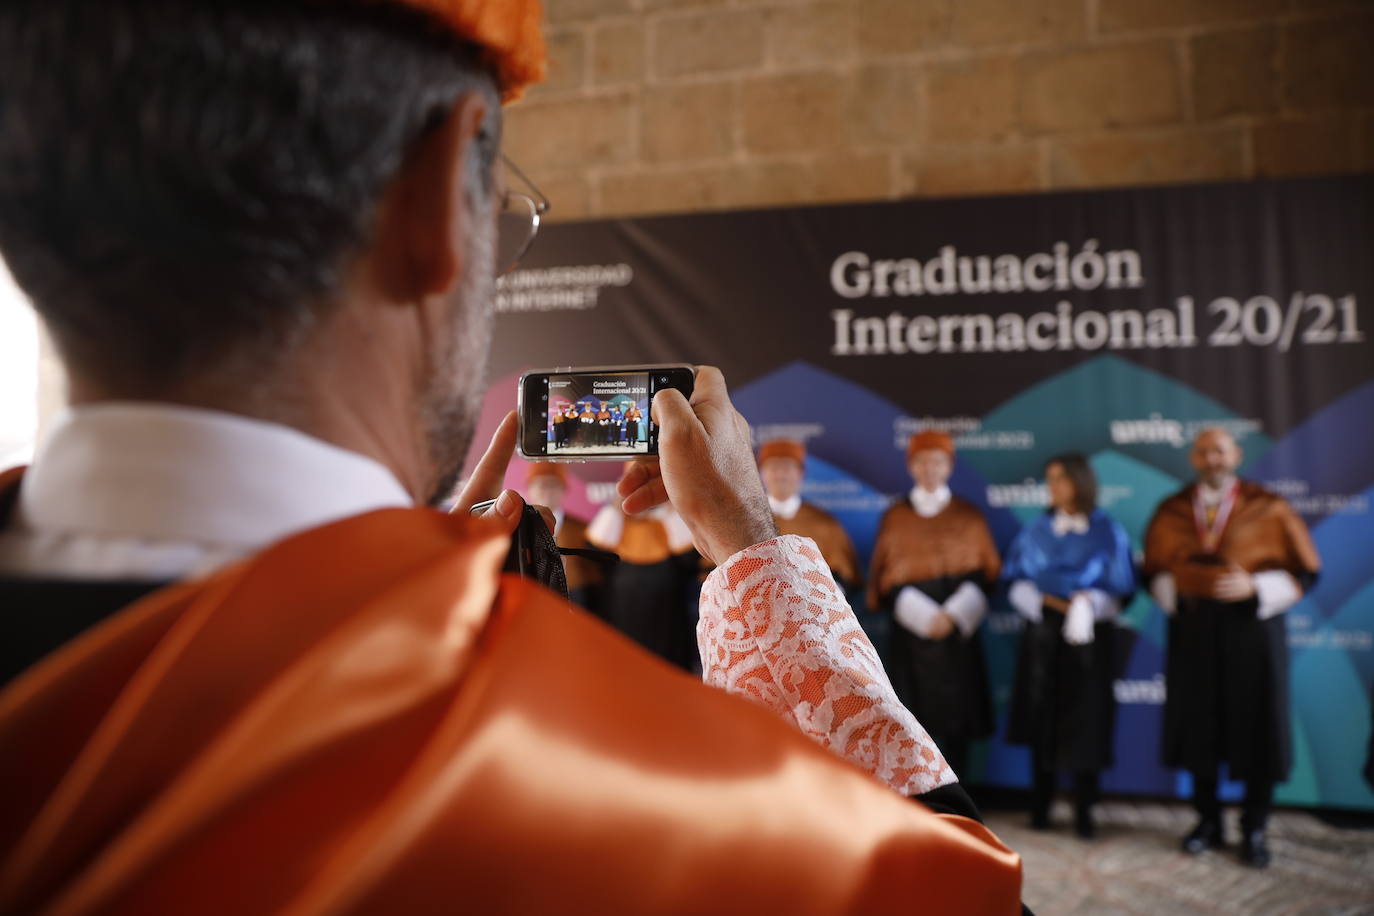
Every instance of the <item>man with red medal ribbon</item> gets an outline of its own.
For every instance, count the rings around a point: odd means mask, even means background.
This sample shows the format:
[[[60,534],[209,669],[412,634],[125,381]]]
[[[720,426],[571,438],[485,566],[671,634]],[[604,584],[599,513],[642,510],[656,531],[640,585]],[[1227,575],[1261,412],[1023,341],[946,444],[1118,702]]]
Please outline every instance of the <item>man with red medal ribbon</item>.
[[[1283,615],[1314,583],[1321,563],[1304,522],[1281,497],[1235,475],[1243,453],[1229,432],[1211,427],[1197,435],[1190,457],[1199,481],[1165,500],[1158,508],[1145,536],[1144,573],[1157,603],[1170,616],[1162,758],[1165,764],[1191,771],[1199,823],[1183,840],[1184,851],[1194,854],[1223,845],[1218,789],[1219,766],[1225,764],[1231,778],[1246,782],[1240,857],[1247,865],[1264,868],[1270,859],[1264,833],[1275,784],[1287,778],[1292,758],[1289,723],[1287,643]]]
[[[897,695],[810,539],[779,535],[755,469],[749,435],[718,370],[700,366],[691,401],[668,389],[649,406],[661,430],[661,461],[637,465],[621,484],[619,508],[633,516],[670,505],[717,570],[702,588],[700,648],[708,685],[674,671],[551,591],[500,570],[524,506],[502,483],[517,438],[514,413],[502,422],[449,515],[429,507],[450,495],[472,438],[486,383],[497,274],[514,266],[534,238],[541,197],[501,154],[503,107],[545,71],[540,4],[531,0],[9,0],[0,6],[0,253],[52,333],[70,379],[70,406],[29,468],[0,472],[0,914],[732,913],[1009,913],[1018,910],[1021,861],[971,815],[956,776]],[[499,495],[484,518],[467,510]]]

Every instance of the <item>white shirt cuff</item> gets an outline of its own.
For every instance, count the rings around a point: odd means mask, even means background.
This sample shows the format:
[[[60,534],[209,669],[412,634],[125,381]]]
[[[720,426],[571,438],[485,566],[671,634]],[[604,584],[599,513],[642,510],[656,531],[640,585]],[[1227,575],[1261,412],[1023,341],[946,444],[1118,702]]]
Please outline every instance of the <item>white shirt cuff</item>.
[[[1285,612],[1302,598],[1302,592],[1293,576],[1283,570],[1271,570],[1253,574],[1252,579],[1258,599],[1257,616],[1261,619],[1267,619]]]
[[[944,609],[952,618],[965,638],[971,637],[982,621],[988,611],[988,603],[984,592],[973,582],[966,580],[945,603]]]
[[[929,637],[930,629],[942,608],[923,592],[913,586],[906,586],[899,591],[895,605],[894,613],[898,623],[915,635],[925,638]]]
[[[1120,613],[1121,603],[1119,599],[1099,589],[1086,589],[1079,593],[1085,596],[1092,608],[1094,623],[1113,619]]]
[[[612,551],[617,548],[623,536],[625,517],[617,506],[609,504],[602,507],[594,518],[587,531],[587,539],[595,546]]]
[[[1163,612],[1169,615],[1175,614],[1177,610],[1177,588],[1175,579],[1171,573],[1165,572],[1155,576],[1150,588],[1150,592],[1154,600]]]
[[[1032,622],[1038,622],[1042,619],[1043,611],[1043,600],[1039,590],[1032,581],[1023,579],[1013,583],[1008,594],[1008,599],[1016,611],[1024,618]]]
[[[1090,591],[1077,592],[1070,600],[1062,629],[1063,639],[1072,645],[1087,645],[1094,641],[1094,627],[1097,611]]]
[[[689,527],[677,512],[670,510],[663,517],[661,521],[666,530],[670,551],[675,554],[681,553],[693,547],[694,539]]]

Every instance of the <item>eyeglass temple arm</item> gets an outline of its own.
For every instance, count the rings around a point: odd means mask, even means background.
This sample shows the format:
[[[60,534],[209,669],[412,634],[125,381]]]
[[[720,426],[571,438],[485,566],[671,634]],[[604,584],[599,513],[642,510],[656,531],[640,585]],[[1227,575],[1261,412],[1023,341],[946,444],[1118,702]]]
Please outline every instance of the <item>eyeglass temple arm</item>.
[[[547,198],[518,166],[503,152],[499,155],[507,169],[514,173],[535,196],[535,201],[538,214],[543,214],[551,208],[551,203]]]

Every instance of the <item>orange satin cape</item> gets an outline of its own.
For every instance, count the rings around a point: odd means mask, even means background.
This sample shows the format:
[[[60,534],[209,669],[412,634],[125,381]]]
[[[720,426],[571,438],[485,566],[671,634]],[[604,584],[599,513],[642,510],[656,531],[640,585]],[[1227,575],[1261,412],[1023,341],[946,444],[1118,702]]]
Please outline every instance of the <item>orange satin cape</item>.
[[[904,800],[764,710],[677,673],[547,591],[498,571],[508,540],[482,520],[395,508],[358,516],[292,537],[204,580],[168,587],[121,611],[24,673],[0,695],[0,912],[32,914],[656,913],[1015,913],[1019,905],[1020,861],[981,826]]]

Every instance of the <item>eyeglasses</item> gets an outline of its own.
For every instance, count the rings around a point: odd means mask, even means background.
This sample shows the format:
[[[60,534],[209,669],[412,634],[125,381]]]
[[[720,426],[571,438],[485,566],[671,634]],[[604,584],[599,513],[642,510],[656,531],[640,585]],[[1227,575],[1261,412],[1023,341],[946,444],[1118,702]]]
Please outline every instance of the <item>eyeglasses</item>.
[[[532,195],[507,189],[504,194],[501,209],[498,215],[495,263],[497,277],[512,271],[530,248],[538,231],[542,215],[550,209],[550,202],[533,184],[529,179],[505,154],[501,154],[501,161],[509,174],[519,179]]]

